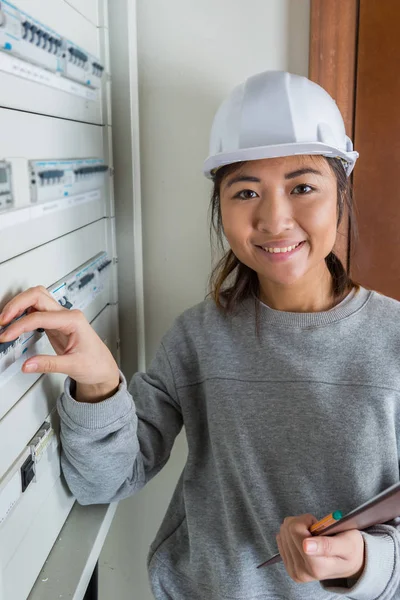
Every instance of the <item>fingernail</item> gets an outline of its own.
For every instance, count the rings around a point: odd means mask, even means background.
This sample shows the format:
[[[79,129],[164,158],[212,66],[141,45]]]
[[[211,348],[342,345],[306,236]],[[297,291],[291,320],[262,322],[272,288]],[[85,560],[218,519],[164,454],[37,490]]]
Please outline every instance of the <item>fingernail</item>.
[[[310,554],[312,554],[316,552],[317,550],[317,543],[314,541],[307,541],[306,544],[305,551]]]
[[[36,371],[38,367],[37,363],[26,363],[24,369],[25,371],[30,372],[34,372]]]

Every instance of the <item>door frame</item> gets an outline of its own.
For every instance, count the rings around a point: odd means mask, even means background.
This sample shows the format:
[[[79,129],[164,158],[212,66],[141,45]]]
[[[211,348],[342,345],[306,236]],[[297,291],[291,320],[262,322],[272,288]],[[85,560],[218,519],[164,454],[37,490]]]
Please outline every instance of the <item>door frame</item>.
[[[355,112],[357,73],[357,56],[360,4],[360,0],[311,0],[310,13],[309,78],[323,87],[335,100],[343,116],[347,135],[354,141]],[[350,273],[351,261],[351,240],[348,235],[349,227],[349,216],[345,214],[338,231],[339,235],[335,247],[338,255],[346,262],[347,272]]]

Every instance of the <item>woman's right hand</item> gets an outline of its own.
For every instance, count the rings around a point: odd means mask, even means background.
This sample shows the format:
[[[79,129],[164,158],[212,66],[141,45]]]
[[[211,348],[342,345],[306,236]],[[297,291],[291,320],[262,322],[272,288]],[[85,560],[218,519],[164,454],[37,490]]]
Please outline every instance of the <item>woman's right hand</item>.
[[[118,366],[109,350],[90,325],[81,311],[62,307],[43,286],[37,286],[20,293],[5,305],[0,315],[0,327],[4,327],[24,313],[28,313],[10,325],[0,337],[0,342],[10,341],[18,338],[21,334],[43,328],[57,356],[38,355],[28,359],[21,368],[24,373],[43,373],[56,372],[68,375],[77,382],[76,400],[86,402],[98,402],[111,396],[118,390],[120,379]]]

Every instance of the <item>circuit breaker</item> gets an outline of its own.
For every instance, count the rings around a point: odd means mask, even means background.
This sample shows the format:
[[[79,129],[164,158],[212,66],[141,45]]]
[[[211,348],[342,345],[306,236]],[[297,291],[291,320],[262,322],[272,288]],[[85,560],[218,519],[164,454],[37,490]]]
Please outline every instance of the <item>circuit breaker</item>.
[[[102,159],[90,158],[86,159],[66,160],[56,160],[29,161],[29,166],[31,190],[31,199],[32,203],[41,203],[63,198],[74,196],[91,191],[100,189],[105,186],[106,179],[109,169]]]
[[[108,40],[108,30],[95,25],[80,15],[81,12],[62,0],[43,0],[28,2],[17,0],[13,3],[0,0],[0,87],[2,91],[1,105],[38,114],[44,114],[96,124],[111,124],[110,97],[110,79],[107,70],[109,63]],[[38,15],[31,15],[34,10]]]
[[[3,211],[7,209],[11,209],[13,206],[13,199],[11,177],[11,165],[5,162],[0,162],[0,211]]]
[[[99,219],[110,215],[113,208],[110,180],[109,167],[102,158],[81,158],[70,160],[58,159],[36,160],[14,159],[10,158],[8,163],[0,163],[0,176],[5,180],[3,195],[0,182],[0,233],[3,241],[0,247],[0,263],[14,256],[29,250]],[[1,212],[2,197],[5,206]],[[16,191],[14,203],[14,190]]]
[[[90,305],[94,305],[94,312],[98,312],[106,305],[112,301],[112,295],[110,289],[110,278],[113,262],[106,252],[101,252],[79,268],[48,288],[60,305],[69,309],[73,308],[85,311]],[[7,342],[0,343],[0,420],[14,404],[16,399],[14,394],[10,393],[7,387],[15,377],[21,379],[21,365],[29,358],[37,354],[49,354],[53,353],[47,337],[43,331],[39,330],[22,334],[18,339]],[[7,327],[0,328],[0,332],[6,331]],[[100,302],[95,303],[98,297]]]
[[[96,90],[100,87],[104,69],[99,58],[92,55],[79,46],[69,40],[64,38],[47,26],[7,1],[3,0],[0,4],[0,49],[2,53],[0,60],[0,69],[21,77],[35,80],[52,87],[60,87],[66,91],[92,99],[96,98],[95,94],[89,95],[85,88]],[[27,67],[26,62],[44,69],[49,73],[43,73],[38,69]],[[70,81],[81,84],[82,88],[71,85]]]

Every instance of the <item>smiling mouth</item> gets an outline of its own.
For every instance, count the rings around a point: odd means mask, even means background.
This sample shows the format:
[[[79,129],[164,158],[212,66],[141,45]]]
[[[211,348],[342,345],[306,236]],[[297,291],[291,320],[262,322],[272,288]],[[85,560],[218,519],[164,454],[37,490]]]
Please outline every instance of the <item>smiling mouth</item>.
[[[286,247],[281,248],[277,247],[264,247],[260,246],[258,247],[268,253],[275,254],[284,253],[288,253],[292,252],[301,245],[305,243],[305,240],[294,245]]]

